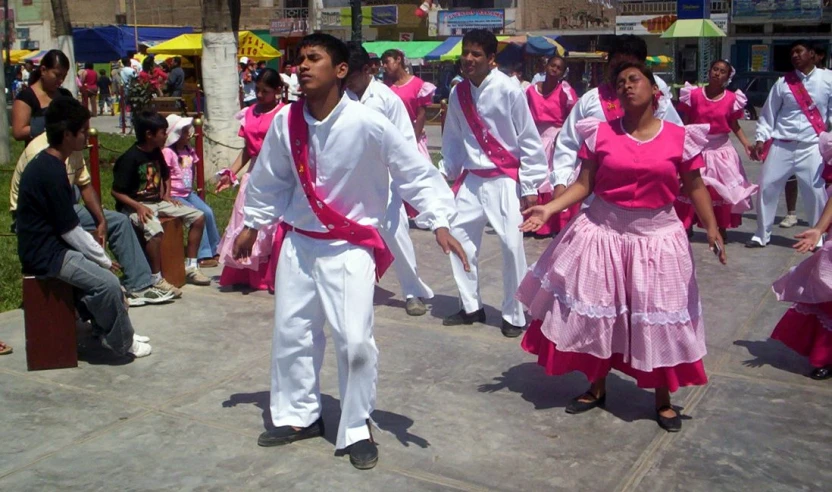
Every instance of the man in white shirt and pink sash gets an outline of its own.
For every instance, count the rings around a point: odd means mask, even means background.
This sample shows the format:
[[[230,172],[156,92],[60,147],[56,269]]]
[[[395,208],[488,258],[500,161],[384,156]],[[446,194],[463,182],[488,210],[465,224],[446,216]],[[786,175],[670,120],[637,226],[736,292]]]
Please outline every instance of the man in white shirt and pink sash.
[[[330,324],[338,362],[341,414],[336,440],[338,454],[348,454],[356,469],[374,468],[379,456],[369,428],[376,398],[378,350],[373,337],[373,298],[375,283],[394,259],[377,229],[386,212],[391,178],[398,194],[421,211],[420,217],[429,225],[445,254],[456,253],[467,269],[467,260],[460,244],[451,235],[448,227],[455,215],[453,202],[440,173],[434,167],[424,165],[423,157],[385,117],[346,97],[343,85],[348,72],[349,51],[343,42],[327,34],[312,34],[301,40],[297,61],[300,86],[306,97],[284,108],[275,117],[265,139],[246,194],[245,228],[235,241],[234,257],[247,258],[256,239],[257,229],[282,220],[274,241],[280,243],[275,286],[275,315],[271,373],[270,409],[273,427],[257,439],[260,446],[275,446],[324,435],[319,376],[326,342],[324,323]]]
[[[502,247],[504,299],[502,305],[502,333],[508,337],[519,337],[526,323],[523,309],[515,294],[527,267],[520,224],[524,222],[520,210],[537,203],[537,188],[546,180],[548,165],[542,143],[529,109],[523,90],[501,71],[492,68],[497,49],[497,39],[490,31],[479,29],[465,34],[462,44],[462,72],[466,79],[455,87],[450,97],[443,135],[443,174],[455,182],[457,215],[452,224],[452,234],[460,240],[470,261],[470,272],[465,270],[463,262],[451,258],[452,269],[460,293],[461,311],[444,319],[445,326],[469,325],[486,321],[479,284],[478,257],[484,226],[489,223],[499,238]]]

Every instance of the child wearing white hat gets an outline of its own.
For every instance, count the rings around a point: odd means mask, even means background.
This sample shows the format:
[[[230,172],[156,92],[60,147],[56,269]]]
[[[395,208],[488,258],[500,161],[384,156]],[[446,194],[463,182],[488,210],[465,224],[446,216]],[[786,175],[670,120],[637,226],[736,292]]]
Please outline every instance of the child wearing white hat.
[[[218,266],[218,248],[220,237],[212,209],[204,202],[193,188],[195,167],[200,160],[194,149],[190,144],[193,118],[170,115],[166,118],[168,123],[167,138],[163,152],[171,177],[171,196],[178,199],[203,212],[205,221],[204,233],[200,242],[198,253],[199,266],[207,268]]]

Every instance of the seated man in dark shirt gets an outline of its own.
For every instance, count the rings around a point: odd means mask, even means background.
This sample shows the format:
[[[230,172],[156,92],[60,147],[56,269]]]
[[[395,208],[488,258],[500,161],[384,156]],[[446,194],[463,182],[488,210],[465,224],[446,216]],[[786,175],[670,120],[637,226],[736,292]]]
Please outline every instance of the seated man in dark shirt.
[[[90,112],[73,98],[59,97],[52,102],[45,114],[45,125],[49,147],[28,164],[20,179],[17,212],[18,252],[24,274],[59,279],[71,285],[81,292],[80,303],[92,317],[94,334],[101,337],[103,344],[122,356],[128,353],[136,357],[145,357],[152,352],[147,338],[135,335],[118,278],[112,273],[120,267],[109,259],[101,245],[82,228],[73,207],[73,193],[67,178],[65,162],[73,152],[83,150],[86,146],[89,127]]]
[[[155,111],[141,111],[133,117],[137,142],[116,160],[113,170],[112,194],[116,201],[118,211],[128,214],[134,226],[141,230],[146,241],[145,251],[151,268],[151,277],[155,285],[175,293],[176,297],[181,296],[181,292],[161,277],[161,242],[163,231],[160,217],[180,218],[189,229],[186,256],[186,280],[189,284],[207,286],[212,281],[199,270],[197,259],[199,246],[204,228],[204,216],[200,210],[186,205],[170,196],[170,172],[161,150],[167,139],[167,121]]]

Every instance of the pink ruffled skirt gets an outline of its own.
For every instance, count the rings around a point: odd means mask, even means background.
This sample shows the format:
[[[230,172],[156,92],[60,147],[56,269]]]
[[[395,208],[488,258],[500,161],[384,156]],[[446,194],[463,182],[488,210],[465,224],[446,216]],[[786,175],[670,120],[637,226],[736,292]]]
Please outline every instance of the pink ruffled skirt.
[[[809,358],[809,362],[816,367],[832,366],[832,242],[828,241],[820,249],[772,284],[772,288],[779,301],[793,302],[792,306],[780,320],[770,337],[780,341],[796,352]]]
[[[746,175],[739,155],[731,142],[728,134],[721,135],[709,135],[709,141],[702,154],[706,166],[701,172],[702,178],[710,193],[713,203],[713,207],[718,227],[726,229],[737,228],[742,224],[742,213],[753,209],[752,196],[758,192],[758,186],[749,182]],[[677,199],[675,205],[676,210],[686,229],[695,223],[702,227],[689,197],[680,195]]]
[[[556,214],[535,233],[540,236],[547,236],[560,233],[566,226],[571,219],[580,213],[581,204],[576,204],[569,208]],[[551,173],[552,158],[555,150],[555,144],[561,128],[552,126],[544,129],[538,128],[550,168]],[[554,199],[553,188],[548,179],[538,188],[538,199],[540,205],[548,203]]]
[[[573,220],[546,250],[521,283],[516,296],[526,307],[534,320],[523,341],[523,348],[538,356],[538,361],[552,376],[580,370],[592,381],[604,377],[613,367],[634,377],[640,387],[677,389],[682,386],[707,384],[702,358],[706,355],[703,318],[691,250],[685,231],[671,206],[655,210],[619,208],[596,197],[586,211]]]
[[[268,280],[269,263],[276,225],[267,227],[258,231],[257,239],[253,247],[251,257],[244,263],[233,258],[233,249],[234,241],[244,227],[244,216],[245,194],[250,173],[246,173],[242,178],[230,220],[219,245],[220,260],[224,265],[220,280],[220,286],[241,285],[248,285],[251,289],[273,291],[273,282],[270,286]]]

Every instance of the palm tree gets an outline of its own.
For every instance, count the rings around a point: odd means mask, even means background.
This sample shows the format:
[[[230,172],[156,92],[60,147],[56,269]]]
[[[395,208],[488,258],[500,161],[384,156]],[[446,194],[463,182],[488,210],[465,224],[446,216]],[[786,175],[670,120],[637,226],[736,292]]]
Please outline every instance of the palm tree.
[[[72,33],[72,28],[69,15],[69,9],[67,4],[67,0],[51,0],[54,22],[55,36],[57,40],[57,48],[61,50],[69,59],[70,63],[70,69],[64,82],[63,86],[73,93],[77,95],[78,89],[76,82],[76,67],[74,55],[74,47]]]
[[[206,96],[205,113],[205,145],[204,160],[206,176],[232,164],[242,146],[237,136],[238,126],[234,116],[240,110],[239,95],[239,78],[237,64],[239,22],[240,18],[240,0],[202,0],[203,35],[202,68],[203,89]]]

